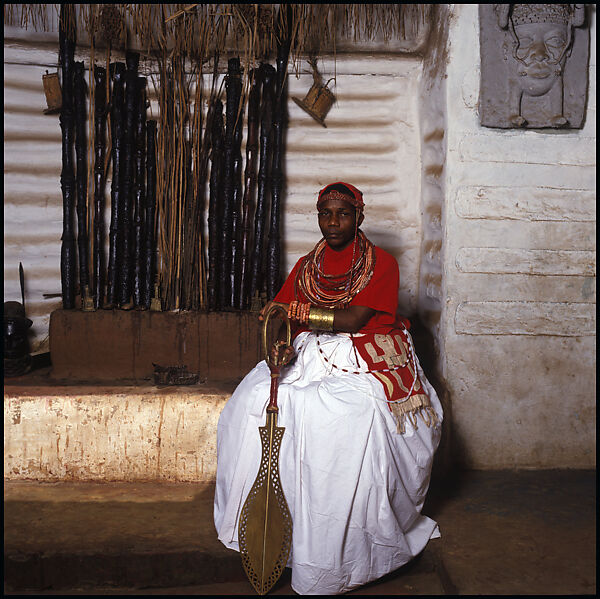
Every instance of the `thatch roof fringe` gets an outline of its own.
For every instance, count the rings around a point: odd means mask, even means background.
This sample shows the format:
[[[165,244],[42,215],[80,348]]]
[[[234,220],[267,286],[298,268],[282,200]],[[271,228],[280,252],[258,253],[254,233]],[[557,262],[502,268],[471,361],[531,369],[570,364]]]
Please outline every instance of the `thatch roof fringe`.
[[[272,55],[282,31],[292,32],[291,59],[334,51],[338,44],[345,41],[415,41],[427,27],[431,4],[387,4],[74,4],[64,26],[69,35],[97,46],[111,42],[112,49],[126,49],[134,38],[138,47],[150,54],[157,50],[173,52],[204,60],[218,54],[234,51],[259,59]],[[57,30],[60,4],[4,4],[4,21],[6,25],[48,32]]]

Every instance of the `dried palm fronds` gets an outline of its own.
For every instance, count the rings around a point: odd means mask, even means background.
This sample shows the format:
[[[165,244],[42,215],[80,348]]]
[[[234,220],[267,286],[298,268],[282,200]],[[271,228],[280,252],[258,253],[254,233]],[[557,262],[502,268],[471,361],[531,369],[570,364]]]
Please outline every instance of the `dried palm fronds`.
[[[49,31],[52,17],[57,15],[56,7],[53,7],[54,13],[48,10],[49,5],[31,4],[4,4],[4,21],[5,25],[20,27],[26,29],[30,27],[36,31]],[[75,19],[74,14],[66,14],[62,17],[58,17],[64,21],[63,30],[74,31]]]
[[[164,55],[159,59],[159,79],[154,81],[158,96],[160,119],[157,146],[157,195],[159,263],[158,267],[166,309],[203,309],[206,304],[204,249],[202,228],[209,146],[207,137],[201,134],[204,127],[202,120],[204,102],[201,66],[195,64],[190,73],[186,68],[186,62],[182,56],[174,55],[170,58]],[[211,95],[218,93],[213,85]]]
[[[302,55],[334,51],[338,43],[344,40],[363,41],[414,40],[426,26],[431,5],[398,3],[388,4],[188,4],[86,4],[70,5],[76,8],[63,24],[71,40],[76,32],[83,32],[88,13],[94,13],[96,17],[92,34],[111,42],[114,47],[136,40],[139,50],[149,53],[160,48],[183,53],[190,57],[202,59],[217,53],[223,54],[229,50],[241,56],[248,55],[262,59],[275,53],[281,26],[296,32],[290,50],[293,61]],[[45,4],[4,4],[4,24],[42,31],[55,30],[59,5]],[[207,34],[199,34],[200,28]]]

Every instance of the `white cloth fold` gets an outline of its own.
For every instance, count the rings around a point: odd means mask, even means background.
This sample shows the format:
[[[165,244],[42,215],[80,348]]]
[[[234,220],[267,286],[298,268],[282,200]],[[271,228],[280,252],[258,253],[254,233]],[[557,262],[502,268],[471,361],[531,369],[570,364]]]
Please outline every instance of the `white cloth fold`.
[[[381,383],[373,375],[344,373],[341,369],[367,368],[347,335],[301,333],[294,342],[298,358],[282,372],[278,393],[278,426],[285,427],[280,452],[279,468],[281,483],[293,521],[292,548],[287,566],[292,568],[292,587],[298,594],[339,594],[376,579],[400,567],[422,551],[429,539],[440,535],[437,523],[420,513],[429,484],[433,455],[439,443],[441,427],[427,427],[419,416],[416,429],[408,423],[404,434],[396,433],[396,423],[389,409]],[[263,360],[241,382],[220,415],[217,434],[217,478],[213,517],[219,538],[227,547],[238,550],[238,521],[242,507],[258,473],[261,451],[258,427],[264,426],[270,388],[270,372]],[[417,362],[420,378],[441,423],[443,414],[438,397]]]

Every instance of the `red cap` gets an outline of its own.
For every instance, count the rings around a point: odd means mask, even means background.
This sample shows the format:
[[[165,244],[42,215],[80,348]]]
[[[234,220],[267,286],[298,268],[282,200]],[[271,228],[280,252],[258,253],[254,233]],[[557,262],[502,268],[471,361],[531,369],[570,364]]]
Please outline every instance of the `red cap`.
[[[327,186],[320,190],[317,203],[317,208],[325,201],[336,194],[337,194],[337,199],[342,199],[350,203],[360,210],[364,209],[364,201],[362,192],[352,185],[344,182],[337,182],[326,185]],[[331,190],[332,187],[337,185],[342,186],[347,189],[347,193],[343,194],[335,190]]]

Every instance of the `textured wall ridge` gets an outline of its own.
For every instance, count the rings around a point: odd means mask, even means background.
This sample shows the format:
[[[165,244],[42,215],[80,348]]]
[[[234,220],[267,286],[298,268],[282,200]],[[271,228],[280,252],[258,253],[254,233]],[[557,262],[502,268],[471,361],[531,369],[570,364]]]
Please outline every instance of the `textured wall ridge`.
[[[595,341],[596,209],[595,186],[596,145],[595,44],[591,46],[589,71],[590,83],[584,127],[579,130],[506,130],[481,127],[479,116],[479,21],[477,5],[452,5],[446,86],[447,110],[446,202],[444,236],[445,336],[446,380],[450,393],[461,463],[474,468],[517,467],[595,467]],[[595,12],[590,10],[592,40],[595,32]],[[527,405],[527,417],[523,415],[522,405]]]
[[[457,188],[454,204],[457,216],[468,219],[547,221],[596,222],[596,195],[594,190],[543,187],[466,186]]]

